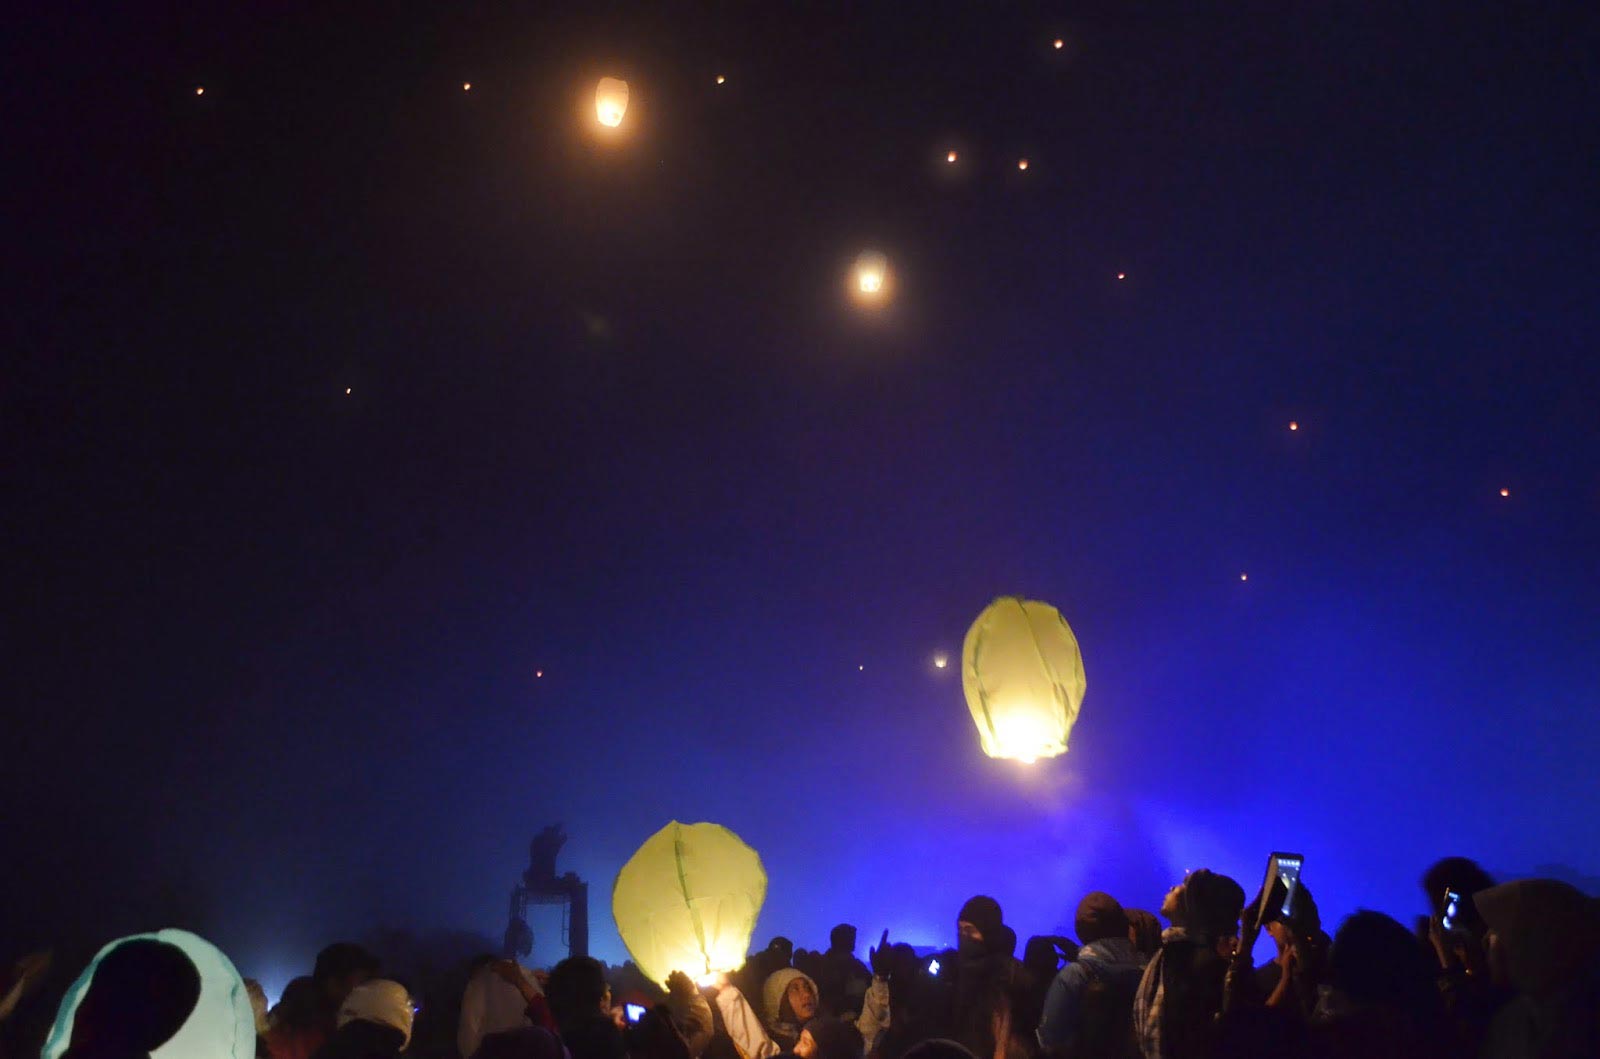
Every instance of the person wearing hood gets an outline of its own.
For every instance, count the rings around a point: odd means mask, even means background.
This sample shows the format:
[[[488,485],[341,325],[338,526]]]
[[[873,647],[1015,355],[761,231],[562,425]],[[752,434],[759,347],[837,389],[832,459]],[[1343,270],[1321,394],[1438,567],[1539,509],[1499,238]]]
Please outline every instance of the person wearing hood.
[[[970,898],[959,911],[956,924],[958,943],[953,971],[946,989],[947,1035],[984,1059],[995,1054],[997,1033],[1002,1032],[1009,1038],[1013,1029],[1010,1024],[1010,991],[1021,965],[1015,959],[1016,933],[1005,924],[999,902],[985,894]]]
[[[1245,899],[1243,888],[1232,878],[1200,868],[1166,894],[1161,910],[1171,925],[1162,935],[1162,947],[1146,966],[1134,1002],[1134,1030],[1144,1059],[1184,1059],[1211,1054],[1215,1018],[1222,1008],[1225,981]]]
[[[1038,1044],[1048,1055],[1120,1056],[1129,1054],[1133,1047],[1131,1016],[1133,999],[1144,973],[1144,963],[1130,941],[1128,920],[1122,906],[1108,894],[1094,891],[1083,898],[1076,911],[1075,929],[1081,944],[1076,959],[1060,971],[1051,983],[1037,1031]]]
[[[1484,1059],[1570,1059],[1600,1055],[1600,902],[1565,883],[1546,879],[1528,879],[1489,888],[1474,895],[1475,905],[1487,928],[1489,970],[1497,983],[1514,990],[1514,997],[1494,1015],[1482,1053]]]
[[[182,1028],[199,1002],[202,981],[194,964],[177,946],[151,938],[137,938],[119,944],[100,959],[85,994],[72,1017],[70,1041],[61,1059],[148,1059],[149,1054],[167,1042]]]
[[[768,1035],[781,1051],[793,1051],[798,1043],[804,1026],[818,1015],[820,1004],[820,993],[816,983],[811,977],[794,968],[785,967],[769,976],[763,986],[762,995],[764,1025]]]
[[[315,1054],[315,1059],[396,1059],[410,1043],[415,1007],[408,990],[398,982],[384,979],[370,979],[350,990],[337,1013],[337,1030]]]

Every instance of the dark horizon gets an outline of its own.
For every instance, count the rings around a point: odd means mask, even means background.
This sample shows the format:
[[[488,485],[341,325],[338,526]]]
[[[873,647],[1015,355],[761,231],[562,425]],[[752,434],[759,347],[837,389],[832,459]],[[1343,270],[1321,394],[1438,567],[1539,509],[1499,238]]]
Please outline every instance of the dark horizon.
[[[1325,916],[1373,906],[1409,922],[1430,860],[1463,853],[1503,876],[1556,870],[1594,890],[1600,871],[1600,709],[1600,432],[1595,426],[1600,124],[1592,62],[1600,17],[1578,4],[1507,12],[1470,4],[1312,12],[1096,4],[838,12],[681,6],[358,5],[261,11],[32,12],[12,64],[14,209],[6,348],[9,767],[3,770],[14,864],[1,901],[14,945],[194,925],[256,975],[303,968],[320,943],[397,923],[499,934],[530,835],[559,820],[571,835],[562,863],[590,881],[594,952],[620,962],[608,888],[628,853],[670,818],[726,823],[764,855],[771,883],[758,935],[820,946],[835,921],[929,945],[946,942],[962,899],[992,892],[1021,934],[1059,931],[1089,888],[1150,908],[1187,867],[1211,866],[1252,888],[1271,848],[1296,847]],[[952,669],[933,668],[990,599],[1009,593],[1058,605],[1082,643],[1089,688],[1067,755],[1029,767],[982,757]],[[596,145],[578,107],[603,74],[630,80],[628,137]],[[848,264],[865,248],[887,254],[896,280],[889,311],[859,312],[843,296]]]

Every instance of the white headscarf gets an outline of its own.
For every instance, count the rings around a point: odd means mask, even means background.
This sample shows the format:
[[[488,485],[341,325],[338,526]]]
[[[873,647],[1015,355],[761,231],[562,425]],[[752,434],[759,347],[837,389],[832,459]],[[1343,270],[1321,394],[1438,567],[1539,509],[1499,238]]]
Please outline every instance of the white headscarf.
[[[404,1035],[402,1050],[410,1043],[414,1012],[411,997],[405,987],[391,980],[372,979],[354,988],[344,1001],[338,1013],[337,1025],[341,1028],[351,1021],[362,1020],[397,1029]]]

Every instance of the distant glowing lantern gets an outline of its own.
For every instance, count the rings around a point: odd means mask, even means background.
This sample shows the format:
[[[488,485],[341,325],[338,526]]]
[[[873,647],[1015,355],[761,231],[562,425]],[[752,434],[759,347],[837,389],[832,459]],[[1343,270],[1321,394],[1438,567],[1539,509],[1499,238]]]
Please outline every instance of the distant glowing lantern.
[[[682,824],[674,820],[644,842],[619,872],[612,893],[612,911],[620,935],[635,962],[647,977],[662,984],[673,971],[681,971],[698,980],[743,966],[766,893],[767,877],[759,855],[730,830],[714,823]]]
[[[946,159],[947,163],[955,163],[958,159],[958,152],[951,150],[947,152]]]
[[[196,86],[194,91],[196,96],[201,96],[204,94],[205,90],[204,86]]]
[[[881,299],[886,293],[889,277],[887,256],[877,251],[867,250],[859,253],[854,266],[854,285],[857,293],[862,299],[874,301]]]
[[[347,387],[345,391],[345,395],[352,395],[352,387]]]
[[[1509,488],[1501,488],[1499,491],[1500,496],[1503,498],[1509,498],[1510,494]]]
[[[1245,572],[1241,572],[1238,579],[1242,582],[1248,582],[1248,574]]]
[[[720,74],[716,76],[715,81],[716,84],[720,85],[724,84],[726,80],[725,76]]]
[[[56,1059],[66,1052],[73,1036],[75,1018],[85,997],[96,990],[94,978],[113,951],[129,943],[156,943],[177,949],[195,970],[200,990],[193,1008],[167,1040],[149,1052],[151,1059],[214,1059],[218,1056],[250,1056],[254,1052],[256,1036],[254,1016],[243,981],[229,958],[207,940],[183,930],[167,929],[158,932],[120,938],[103,947],[65,994],[41,1054],[42,1059]],[[126,1003],[125,995],[99,999],[110,1004]],[[116,987],[124,992],[134,984],[118,982]]]
[[[463,91],[470,91],[473,85],[469,82],[463,82],[462,87]]]
[[[1299,425],[1297,421],[1291,421],[1288,425],[1290,431],[1298,431]]]
[[[1053,49],[1060,50],[1064,48],[1064,39],[1058,38],[1053,41]]]
[[[610,127],[616,127],[621,124],[629,103],[629,87],[626,81],[610,77],[603,77],[598,82],[595,95],[595,103],[597,119],[601,124]]]
[[[1080,649],[1073,632],[1058,610],[1046,603],[1002,596],[982,611],[967,632],[962,653],[962,682],[967,704],[979,732],[982,748],[988,756],[1029,763],[1064,753],[1087,686]]]
[[[1116,276],[1117,280],[1122,281],[1126,279],[1126,272],[1118,272]]]
[[[948,664],[948,657],[942,653],[934,656],[933,663],[936,668],[942,670],[946,668]]]
[[[1026,171],[1029,167],[1029,162],[1027,158],[1023,158],[1018,160],[1017,166],[1019,170]]]

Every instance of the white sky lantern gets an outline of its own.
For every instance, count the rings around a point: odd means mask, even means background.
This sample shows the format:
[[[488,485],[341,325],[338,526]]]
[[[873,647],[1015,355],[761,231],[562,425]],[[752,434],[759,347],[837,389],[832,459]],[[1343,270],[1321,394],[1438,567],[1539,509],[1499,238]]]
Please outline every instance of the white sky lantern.
[[[1029,763],[1064,753],[1087,686],[1078,641],[1060,612],[1048,603],[1001,596],[981,612],[966,633],[962,659],[963,691],[986,755]]]
[[[138,940],[151,940],[171,945],[182,951],[198,974],[200,989],[196,1005],[173,1035],[149,1053],[152,1059],[212,1059],[253,1056],[256,1043],[254,1016],[242,979],[227,956],[205,939],[183,930],[167,929],[160,932],[122,937],[105,946],[67,991],[41,1054],[44,1059],[58,1059],[70,1045],[78,1008],[91,987],[96,973],[108,954],[123,943]]]
[[[631,956],[646,976],[663,985],[670,973],[678,969],[698,980],[743,966],[766,893],[767,877],[759,855],[732,831],[713,823],[682,824],[674,820],[647,840],[620,870],[613,888],[612,909],[618,931]]]
[[[602,125],[613,128],[620,125],[627,110],[629,99],[629,87],[627,81],[611,77],[603,77],[598,82],[595,95],[596,118]]]
[[[859,300],[866,302],[877,302],[886,297],[889,280],[888,260],[884,254],[873,250],[866,250],[861,252],[855,260],[852,286]]]

